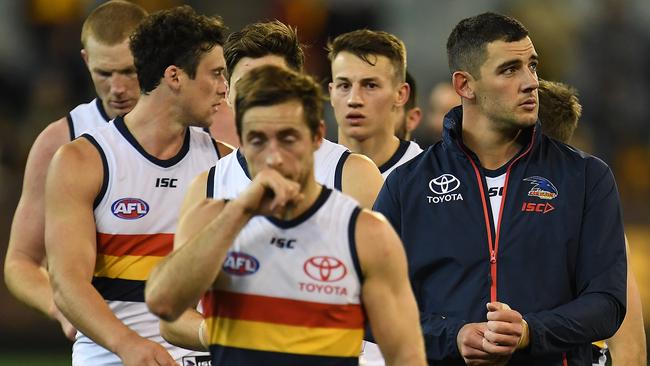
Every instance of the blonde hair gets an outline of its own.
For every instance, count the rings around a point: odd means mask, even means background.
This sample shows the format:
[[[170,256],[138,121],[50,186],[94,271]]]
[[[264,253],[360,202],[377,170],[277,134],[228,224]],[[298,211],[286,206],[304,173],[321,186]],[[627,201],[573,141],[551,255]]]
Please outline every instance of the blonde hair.
[[[113,0],[105,3],[93,10],[83,23],[81,35],[81,43],[85,49],[88,39],[91,36],[100,43],[113,46],[120,43],[127,39],[136,28],[141,21],[147,16],[147,12],[140,6],[130,2],[122,0]]]

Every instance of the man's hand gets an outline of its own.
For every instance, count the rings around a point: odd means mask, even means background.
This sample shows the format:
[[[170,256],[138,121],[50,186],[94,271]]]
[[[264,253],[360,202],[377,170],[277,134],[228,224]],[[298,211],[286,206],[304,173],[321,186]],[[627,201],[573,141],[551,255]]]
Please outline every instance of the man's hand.
[[[487,320],[487,329],[484,333],[484,339],[482,343],[483,349],[487,352],[496,356],[502,356],[509,357],[514,353],[516,349],[521,348],[522,339],[527,339],[525,323],[520,313],[511,309],[506,303],[492,302],[487,304]]]
[[[277,171],[271,168],[262,170],[258,173],[247,188],[236,200],[243,205],[245,211],[254,215],[264,215],[269,216],[278,215],[283,216],[289,209],[302,200],[303,196],[300,192],[300,184],[284,177]]]
[[[63,332],[66,337],[67,338],[72,341],[75,341],[76,335],[77,330],[60,311],[57,306],[53,303],[52,317],[59,322]]]
[[[121,342],[120,348],[116,350],[118,355],[125,366],[178,366],[166,349],[159,344],[146,339],[135,334],[131,337],[129,337]]]
[[[484,334],[487,330],[487,323],[468,323],[461,328],[457,336],[457,343],[458,349],[466,364],[470,366],[489,366],[494,365],[497,360],[497,357],[487,352],[483,348],[484,338]]]

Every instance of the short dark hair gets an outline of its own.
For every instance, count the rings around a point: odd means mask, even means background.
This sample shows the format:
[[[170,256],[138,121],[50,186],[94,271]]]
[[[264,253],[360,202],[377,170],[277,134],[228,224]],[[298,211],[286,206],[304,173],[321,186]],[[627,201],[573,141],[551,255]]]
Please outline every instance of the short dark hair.
[[[563,83],[543,80],[540,79],[538,91],[539,97],[539,118],[541,122],[542,131],[549,136],[565,143],[569,142],[578,124],[582,111],[582,107],[579,101],[576,89]]]
[[[146,10],[136,4],[122,0],[111,0],[99,6],[92,11],[85,20],[82,27],[81,36],[81,42],[84,48],[87,44],[88,38],[92,36],[95,40],[103,44],[111,46],[121,43],[128,38],[138,25],[147,15]]]
[[[294,100],[298,101],[302,104],[305,121],[313,136],[317,133],[322,118],[324,97],[320,86],[309,76],[272,65],[265,65],[253,69],[245,74],[236,84],[237,91],[235,101],[235,119],[238,136],[242,139],[242,124],[243,116],[249,109],[260,106],[271,106]]]
[[[198,14],[189,6],[185,5],[157,12],[145,18],[131,37],[130,47],[132,52],[140,86],[142,93],[147,94],[158,86],[166,68],[171,65],[175,65],[184,70],[191,78],[195,77],[197,67],[202,56],[217,45],[223,45],[226,28],[220,17],[210,17]]]
[[[408,111],[416,107],[417,105],[417,93],[416,84],[415,80],[408,70],[406,72],[406,80],[405,78],[406,83],[408,83],[410,88],[409,93],[409,98],[407,102],[404,106],[404,111]]]
[[[523,39],[529,34],[528,30],[517,20],[500,14],[489,12],[479,14],[479,15],[461,20],[454,28],[447,40],[447,52],[450,71],[453,73],[457,71],[467,71],[475,78],[480,79],[480,67],[485,61],[487,57],[487,44],[496,41],[515,42]]]
[[[327,48],[329,61],[332,62],[340,52],[348,52],[353,54],[365,62],[371,65],[376,65],[369,58],[369,56],[383,56],[387,57],[393,66],[395,73],[395,78],[397,81],[404,82],[407,62],[406,48],[403,42],[393,34],[386,32],[363,29],[342,34],[338,36],[332,41],[328,42]]]
[[[249,24],[239,31],[231,33],[226,40],[224,47],[224,56],[226,63],[227,78],[230,82],[230,75],[239,61],[244,57],[259,58],[269,55],[275,55],[283,58],[289,67],[295,71],[302,71],[304,63],[304,53],[298,38],[296,29],[277,20],[269,22]]]

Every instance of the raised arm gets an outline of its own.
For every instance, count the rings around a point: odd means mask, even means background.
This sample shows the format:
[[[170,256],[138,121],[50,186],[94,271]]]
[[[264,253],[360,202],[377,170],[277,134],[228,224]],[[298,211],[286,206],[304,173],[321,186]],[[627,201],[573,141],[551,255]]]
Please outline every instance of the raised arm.
[[[99,192],[103,181],[103,168],[99,152],[84,137],[62,147],[55,155],[50,166],[46,184],[45,213],[46,223],[45,238],[50,278],[52,282],[54,299],[58,307],[77,329],[96,342],[119,356],[125,365],[140,365],[155,361],[162,365],[173,365],[174,361],[164,348],[158,344],[142,338],[116,318],[104,300],[91,283],[95,266],[96,254],[96,230],[93,209],[93,203]]]
[[[359,216],[356,229],[356,244],[363,275],[362,299],[369,320],[373,334],[384,356],[387,365],[426,365],[423,341],[416,302],[408,279],[406,258],[401,242],[388,222],[379,214],[364,210]]]
[[[383,184],[383,179],[378,169],[372,160],[361,154],[352,153],[347,159],[344,165],[342,175],[342,191],[346,194],[356,199],[362,208],[371,209]]]
[[[39,134],[31,148],[25,169],[22,194],[14,215],[4,267],[5,283],[12,294],[23,303],[60,322],[63,331],[67,338],[73,340],[77,330],[65,318],[54,304],[50,282],[44,263],[45,257],[44,230],[45,230],[44,199],[46,173],[52,157],[58,148],[70,141],[67,119],[63,118],[52,123]]]

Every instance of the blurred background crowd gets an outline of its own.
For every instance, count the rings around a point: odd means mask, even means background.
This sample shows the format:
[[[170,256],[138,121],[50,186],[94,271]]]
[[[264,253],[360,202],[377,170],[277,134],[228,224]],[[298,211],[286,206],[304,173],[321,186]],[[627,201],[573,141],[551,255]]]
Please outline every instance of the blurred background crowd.
[[[228,0],[221,1],[133,0],[151,12],[181,4],[190,4],[200,13],[221,15],[231,30],[237,30],[249,22],[277,19],[297,27],[302,42],[306,45],[307,71],[327,83],[330,71],[324,48],[328,39],[345,32],[360,28],[381,29],[395,34],[405,42],[408,52],[408,69],[417,82],[418,104],[424,111],[424,119],[413,138],[424,148],[438,140],[443,115],[457,97],[445,87],[450,79],[446,59],[445,42],[452,28],[460,19],[486,11],[496,11],[513,16],[527,26],[541,61],[538,71],[540,78],[568,83],[578,89],[584,112],[573,145],[601,158],[611,166],[616,177],[624,211],[624,218],[631,247],[631,262],[639,284],[645,311],[646,334],[650,323],[650,272],[646,264],[650,261],[650,74],[647,70],[650,60],[650,1],[644,0],[435,0]],[[94,90],[80,55],[80,28],[85,16],[103,0],[0,0],[0,255],[4,259],[11,221],[21,190],[23,171],[30,146],[39,132],[49,123],[63,116],[73,107],[94,97]],[[25,349],[69,353],[69,345],[55,324],[30,311],[11,297],[4,286],[0,286],[0,361],[5,350]],[[328,138],[336,141],[336,126],[332,113],[327,112]]]

